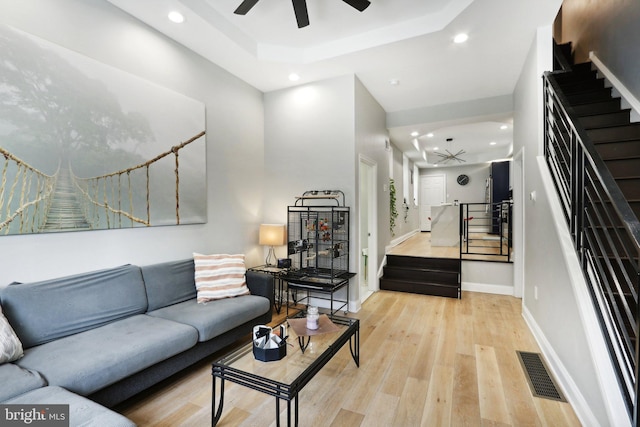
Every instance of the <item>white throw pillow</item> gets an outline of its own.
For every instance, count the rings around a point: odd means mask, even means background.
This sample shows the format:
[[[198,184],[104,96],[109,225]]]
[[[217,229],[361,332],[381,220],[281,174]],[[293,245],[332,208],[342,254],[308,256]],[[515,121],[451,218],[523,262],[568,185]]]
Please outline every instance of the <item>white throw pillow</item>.
[[[17,335],[2,312],[2,308],[0,305],[0,364],[17,360],[23,356],[23,347]]]
[[[205,255],[194,252],[195,276],[195,282],[197,294],[197,303],[203,303],[214,300],[239,296],[249,294],[250,292],[246,284],[246,280],[245,276],[246,270],[243,253],[234,255],[224,254]]]

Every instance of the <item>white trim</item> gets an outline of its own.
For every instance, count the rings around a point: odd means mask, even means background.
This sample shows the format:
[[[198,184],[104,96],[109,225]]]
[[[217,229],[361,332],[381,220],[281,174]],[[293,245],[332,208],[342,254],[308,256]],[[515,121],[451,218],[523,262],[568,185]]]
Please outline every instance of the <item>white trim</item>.
[[[367,295],[364,299],[360,294],[361,288],[359,279],[355,281],[358,285],[357,291],[358,307],[363,303],[366,298],[379,289],[379,281],[374,274],[376,271],[375,261],[378,257],[378,230],[377,226],[378,220],[378,213],[376,208],[378,203],[378,193],[377,189],[378,177],[378,165],[376,161],[362,154],[359,154],[358,173],[358,177],[360,177],[360,168],[363,163],[371,168],[371,192],[368,207],[359,206],[360,210],[369,209],[368,219],[370,223],[369,228],[370,235],[368,244],[369,258],[369,263],[367,269]],[[358,258],[362,252],[361,231],[362,226],[359,215],[358,220],[358,236],[357,240],[358,252]],[[359,259],[357,262],[357,270],[361,275]],[[361,190],[362,183],[359,183],[358,189],[359,193]],[[357,194],[360,202],[360,193]]]
[[[387,253],[394,247],[398,245],[411,237],[416,234],[420,232],[420,230],[416,229],[407,233],[392,240],[391,240],[390,244],[385,247],[385,253]]]
[[[587,427],[591,426],[595,427],[599,427],[600,425],[584,397],[566,369],[550,343],[547,340],[544,334],[527,308],[524,304],[522,307],[522,315],[543,353],[549,368],[561,389],[565,397],[574,410],[582,425]],[[618,426],[628,425],[628,419],[626,424],[610,424]]]
[[[640,116],[640,102],[631,91],[628,90],[625,86],[597,56],[595,52],[591,51],[589,54],[590,59],[597,69],[612,86],[619,92],[621,97],[625,100],[634,111],[636,116]]]
[[[513,271],[513,295],[519,298],[523,298],[524,294],[525,278],[525,272],[524,261],[526,258],[526,249],[525,240],[526,236],[525,229],[526,220],[525,197],[525,150],[523,146],[514,156],[512,165],[513,171],[513,206],[512,213],[513,217],[512,221],[513,259],[514,270]]]
[[[590,357],[594,367],[594,374],[600,386],[600,393],[606,410],[610,425],[619,427],[631,425],[613,366],[594,306],[586,286],[584,276],[565,221],[559,220],[551,222],[555,225],[570,280],[590,354],[584,357]],[[597,426],[593,413],[559,358],[530,314],[524,320],[526,320],[564,390],[568,391],[567,398],[573,406],[577,416],[585,426]],[[544,156],[538,156],[536,160],[544,188],[555,191],[553,181],[545,160]],[[548,197],[549,207],[552,213],[552,218],[565,218],[558,197]],[[525,311],[523,306],[523,317]]]
[[[480,283],[466,282],[462,282],[461,285],[462,291],[478,292],[492,294],[513,296],[514,292],[514,286]]]

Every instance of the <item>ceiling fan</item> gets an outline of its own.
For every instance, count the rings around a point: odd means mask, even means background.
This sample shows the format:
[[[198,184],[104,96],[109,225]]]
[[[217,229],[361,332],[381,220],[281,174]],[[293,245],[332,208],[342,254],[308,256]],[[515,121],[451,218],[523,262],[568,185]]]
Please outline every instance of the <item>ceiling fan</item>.
[[[307,8],[306,0],[292,0],[294,10],[298,27],[299,29],[309,25],[309,18]],[[245,16],[256,4],[260,0],[244,0],[233,13]],[[365,10],[370,5],[370,1],[366,0],[341,0],[361,12]]]
[[[467,161],[459,157],[467,152],[463,151],[465,150],[460,150],[456,153],[454,154],[449,151],[450,150],[445,150],[447,154],[439,153],[434,153],[437,155],[442,159],[436,163],[447,162],[452,160],[456,160],[460,163],[465,162]]]
[[[445,150],[447,154],[439,153],[434,153],[441,158],[437,163],[445,162],[446,163],[450,161],[455,160],[459,163],[467,162],[459,156],[467,153],[462,149],[454,154],[446,148]],[[446,141],[450,146],[453,141],[453,138],[447,138]]]

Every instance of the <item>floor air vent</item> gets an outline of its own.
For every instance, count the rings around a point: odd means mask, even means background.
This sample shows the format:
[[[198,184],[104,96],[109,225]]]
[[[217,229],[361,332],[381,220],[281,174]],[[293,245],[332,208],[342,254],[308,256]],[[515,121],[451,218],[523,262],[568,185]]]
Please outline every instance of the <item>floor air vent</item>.
[[[555,381],[551,377],[544,362],[539,353],[523,352],[517,351],[519,358],[524,370],[533,395],[537,397],[545,398],[564,402],[566,401],[556,385]]]

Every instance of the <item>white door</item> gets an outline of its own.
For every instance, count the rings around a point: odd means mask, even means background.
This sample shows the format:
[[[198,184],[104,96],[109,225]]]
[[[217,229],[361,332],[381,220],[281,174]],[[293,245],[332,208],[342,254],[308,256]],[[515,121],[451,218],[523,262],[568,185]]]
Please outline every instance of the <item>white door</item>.
[[[359,187],[359,258],[359,272],[358,276],[359,288],[359,299],[361,303],[377,290],[377,242],[376,231],[377,217],[375,208],[377,204],[376,183],[376,174],[377,166],[375,162],[362,156],[361,155],[359,165],[359,176],[360,180]]]
[[[423,231],[431,231],[431,206],[438,206],[445,202],[446,198],[445,179],[445,175],[420,176],[420,199],[419,203],[420,207],[420,229]]]

